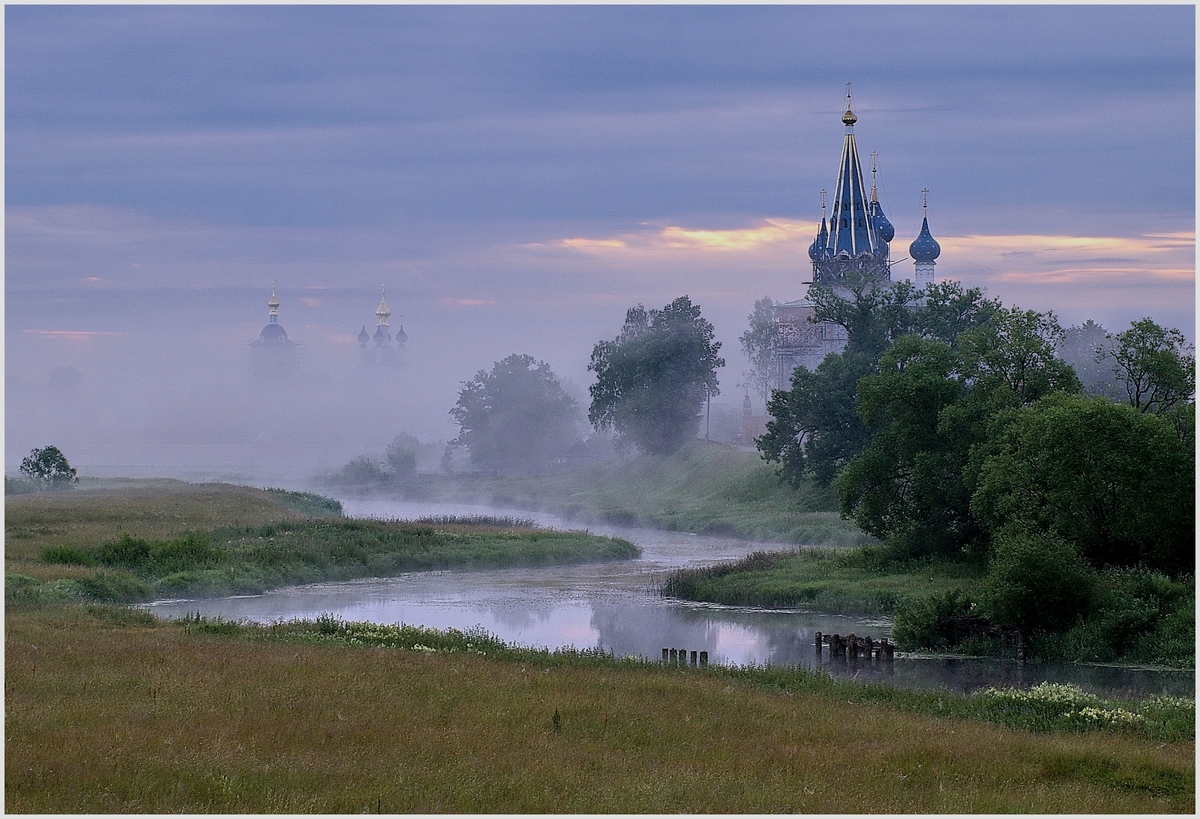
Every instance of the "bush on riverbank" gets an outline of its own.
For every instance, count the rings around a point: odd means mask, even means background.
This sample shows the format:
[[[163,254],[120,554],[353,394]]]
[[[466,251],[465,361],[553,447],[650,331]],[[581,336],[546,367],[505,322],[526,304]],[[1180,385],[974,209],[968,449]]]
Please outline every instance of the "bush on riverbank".
[[[971,564],[925,561],[892,562],[884,551],[874,546],[860,549],[812,549],[778,552],[758,552],[740,560],[696,569],[681,569],[670,573],[661,588],[662,595],[701,602],[776,608],[805,608],[836,614],[873,614],[890,615],[911,602],[977,585],[982,574],[980,568]]]

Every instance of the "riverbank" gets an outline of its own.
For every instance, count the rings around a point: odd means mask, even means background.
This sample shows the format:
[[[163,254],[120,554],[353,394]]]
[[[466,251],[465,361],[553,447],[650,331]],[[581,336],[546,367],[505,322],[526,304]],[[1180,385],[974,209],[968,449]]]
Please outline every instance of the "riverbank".
[[[894,618],[893,639],[901,649],[934,650],[972,656],[1015,657],[1015,644],[1004,644],[996,634],[981,633],[965,636],[954,632],[985,597],[986,565],[979,561],[895,559],[882,547],[865,547],[856,549],[810,549],[752,554],[744,559],[671,572],[660,587],[662,595],[697,602],[772,608],[802,608],[842,614],[877,614]],[[1098,602],[1089,614],[1065,631],[1033,633],[1025,642],[1026,657],[1041,661],[1123,663],[1179,668],[1195,668],[1195,583],[1192,577],[1173,579],[1138,569],[1112,569],[1097,573],[1095,593]]]
[[[981,566],[945,562],[904,566],[887,562],[878,548],[848,549],[814,549],[757,553],[740,560],[702,568],[677,570],[668,576],[661,589],[663,595],[698,602],[773,608],[805,608],[838,614],[872,614],[892,616],[902,607],[951,591],[974,590],[982,579],[984,570]]]
[[[623,539],[541,529],[519,520],[491,518],[408,522],[357,520],[342,517],[340,503],[318,495],[217,484],[189,485],[171,481],[99,483],[76,491],[9,497],[6,504],[6,605],[75,600],[130,603],[171,596],[223,596],[322,581],[391,576],[402,572],[435,569],[541,565],[636,558],[639,549]]]
[[[669,456],[638,456],[606,461],[545,476],[491,476],[472,473],[449,475],[420,474],[398,483],[370,486],[334,485],[339,492],[361,492],[404,500],[465,503],[546,512],[584,525],[609,524],[644,527],[794,544],[849,546],[873,542],[852,524],[839,518],[835,490],[810,484],[799,490],[785,485],[757,453],[714,442],[696,440]]]
[[[520,812],[1115,813],[1193,812],[1194,808],[1194,703],[1161,699],[1139,705],[1103,703],[1063,688],[972,697],[867,686],[785,669],[679,669],[584,652],[541,652],[508,648],[476,635],[324,622],[261,627],[208,622],[165,623],[139,612],[103,606],[66,606],[11,612],[6,621],[6,810],[13,812]]]

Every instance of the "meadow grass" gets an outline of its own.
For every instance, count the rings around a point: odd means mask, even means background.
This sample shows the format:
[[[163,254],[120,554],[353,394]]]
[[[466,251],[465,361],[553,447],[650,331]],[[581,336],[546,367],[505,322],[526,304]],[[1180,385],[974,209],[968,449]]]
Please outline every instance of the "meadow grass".
[[[402,572],[453,567],[474,568],[628,559],[640,553],[629,541],[577,532],[563,532],[532,528],[524,521],[497,518],[445,519],[412,522],[347,519],[336,501],[309,494],[223,485],[199,485],[190,490],[170,485],[55,493],[9,499],[5,531],[20,545],[6,553],[6,603],[10,606],[81,599],[127,603],[167,596],[220,596],[312,582],[395,575]],[[252,525],[214,526],[222,518],[255,520]]]
[[[82,479],[77,490],[9,496],[5,498],[5,552],[6,570],[36,577],[61,577],[61,570],[46,565],[41,558],[47,548],[59,546],[92,548],[123,533],[142,538],[163,539],[193,530],[206,530],[221,526],[250,526],[316,518],[339,517],[341,512],[335,501],[313,502],[318,496],[219,483],[195,484],[169,479],[133,480]]]
[[[984,567],[967,563],[911,561],[897,563],[887,559],[883,550],[875,546],[856,549],[808,549],[774,552],[757,552],[742,559],[701,568],[677,570],[668,575],[661,588],[662,595],[702,602],[782,608],[805,608],[840,614],[892,614],[908,602],[953,590],[974,590],[982,580]]]
[[[70,606],[9,613],[6,631],[5,809],[11,812],[521,812],[630,813],[634,812],[1191,813],[1194,809],[1194,737],[1155,735],[1142,725],[1004,727],[967,714],[971,698],[931,692],[892,692],[787,669],[681,669],[620,660],[593,652],[520,652],[483,636],[329,621],[258,627],[208,621],[165,623],[123,608]],[[1035,707],[1079,710],[1075,695],[1049,691]],[[1025,707],[979,698],[984,708]],[[1160,711],[1187,706],[1159,703]]]
[[[408,497],[424,500],[450,500],[548,512],[590,524],[605,523],[799,544],[852,545],[874,542],[851,523],[838,517],[836,492],[831,488],[808,484],[799,490],[782,483],[773,467],[765,463],[757,453],[719,443],[696,440],[669,456],[645,455],[625,458],[547,476],[424,475],[398,489]]]

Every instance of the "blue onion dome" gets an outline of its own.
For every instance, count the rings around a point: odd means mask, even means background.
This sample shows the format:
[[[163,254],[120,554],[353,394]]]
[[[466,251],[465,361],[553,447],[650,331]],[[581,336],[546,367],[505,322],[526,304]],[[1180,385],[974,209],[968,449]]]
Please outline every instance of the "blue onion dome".
[[[927,218],[923,218],[922,228],[918,236],[910,246],[909,253],[915,262],[933,262],[940,254],[940,246],[930,233]]]
[[[385,343],[391,340],[390,338],[390,334],[386,332],[382,326],[378,326],[373,336],[374,341],[378,343]]]
[[[360,332],[357,337],[358,341],[364,344],[369,341],[371,337],[367,332],[364,324]]]
[[[895,228],[887,218],[877,200],[871,206],[873,222],[877,236],[884,242],[891,242],[895,235]]]
[[[288,340],[286,332],[282,326],[276,323],[270,323],[265,325],[260,334],[260,340],[269,343],[276,343],[285,342]]]
[[[407,341],[408,338],[406,333],[404,331],[403,326],[401,323],[395,336],[395,340],[399,343],[403,343]]]

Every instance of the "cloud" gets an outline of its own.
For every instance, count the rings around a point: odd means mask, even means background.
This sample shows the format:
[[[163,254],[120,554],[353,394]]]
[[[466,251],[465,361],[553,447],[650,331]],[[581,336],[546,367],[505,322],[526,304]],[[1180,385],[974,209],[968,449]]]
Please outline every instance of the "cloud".
[[[102,331],[58,330],[23,328],[20,332],[56,340],[63,340],[75,342],[88,342],[105,337],[118,337],[126,335],[120,332]]]

